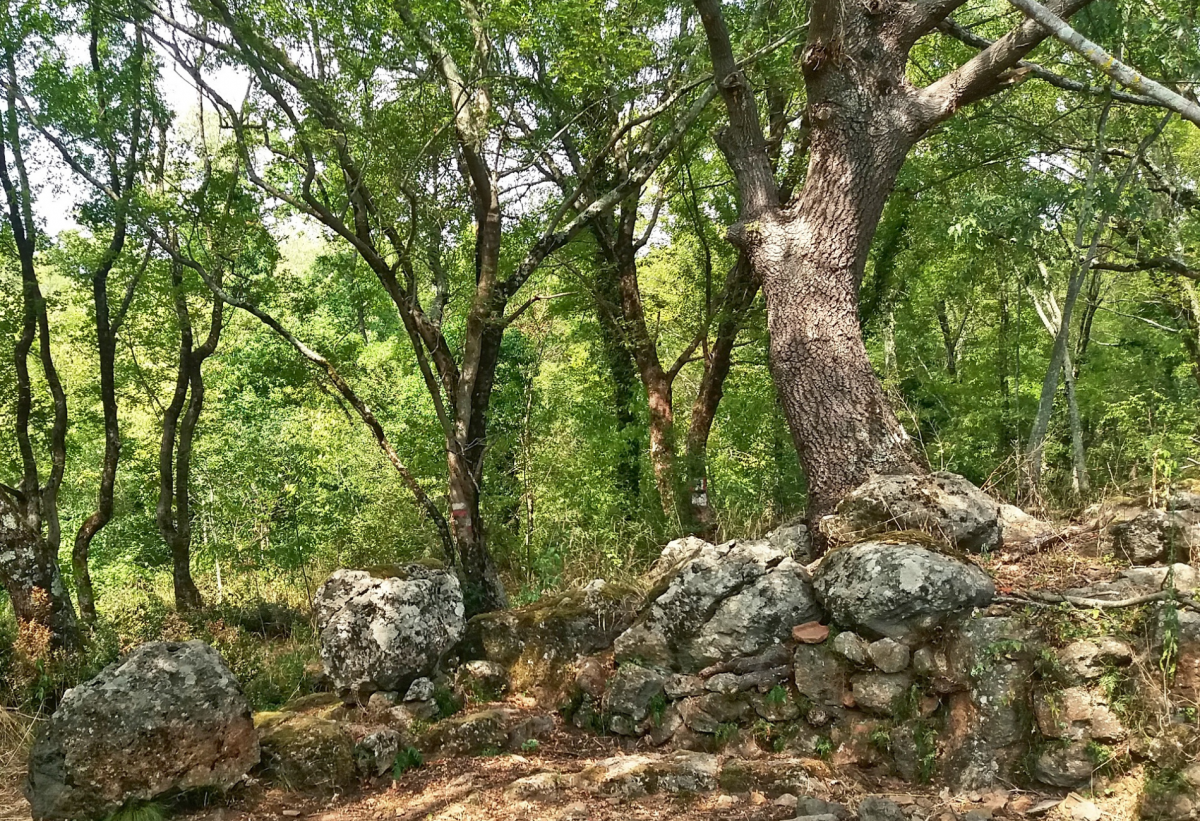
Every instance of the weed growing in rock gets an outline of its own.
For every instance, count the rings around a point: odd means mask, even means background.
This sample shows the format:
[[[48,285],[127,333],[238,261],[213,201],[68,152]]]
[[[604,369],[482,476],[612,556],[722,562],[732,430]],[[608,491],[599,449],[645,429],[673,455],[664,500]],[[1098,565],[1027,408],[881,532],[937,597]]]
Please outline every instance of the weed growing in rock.
[[[834,751],[834,745],[831,739],[826,736],[819,736],[814,744],[814,752],[821,760],[827,760],[831,758]]]
[[[415,747],[409,746],[399,752],[393,765],[393,779],[398,779],[404,775],[407,771],[421,767],[424,763],[422,754]]]
[[[531,738],[524,741],[521,746],[521,750],[526,753],[532,753],[537,752],[540,746],[538,739]]]

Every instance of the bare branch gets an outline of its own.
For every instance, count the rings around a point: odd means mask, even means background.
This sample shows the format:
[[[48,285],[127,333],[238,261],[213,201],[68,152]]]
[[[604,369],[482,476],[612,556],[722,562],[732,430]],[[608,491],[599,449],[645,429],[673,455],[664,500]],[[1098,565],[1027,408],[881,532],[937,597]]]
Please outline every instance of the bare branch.
[[[1155,100],[1162,107],[1174,111],[1195,125],[1200,126],[1200,106],[1121,62],[1102,48],[1077,32],[1057,14],[1034,0],[1010,0],[1011,3],[1042,26],[1068,47],[1080,55],[1107,76],[1131,90]]]

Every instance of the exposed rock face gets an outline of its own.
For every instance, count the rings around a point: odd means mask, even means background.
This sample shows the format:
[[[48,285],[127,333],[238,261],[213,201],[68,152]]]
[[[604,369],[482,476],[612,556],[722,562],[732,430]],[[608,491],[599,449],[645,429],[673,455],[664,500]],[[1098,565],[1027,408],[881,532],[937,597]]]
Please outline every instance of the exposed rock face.
[[[948,651],[952,679],[958,686],[950,699],[946,744],[947,759],[946,774],[957,789],[982,789],[992,786],[999,779],[1012,780],[1032,731],[1029,720],[1029,683],[1034,674],[1034,647],[1032,634],[1017,619],[1008,617],[984,617],[970,620],[951,638]]]
[[[330,793],[349,789],[357,783],[360,774],[354,739],[346,724],[304,713],[279,712],[258,714],[256,718],[262,751],[262,762],[256,773],[286,789],[318,793]]]
[[[1089,755],[1086,742],[1074,742],[1064,747],[1055,746],[1048,749],[1038,756],[1033,767],[1033,775],[1043,783],[1057,787],[1074,789],[1086,786],[1092,777],[1095,766]]]
[[[821,614],[805,567],[764,540],[706,546],[674,575],[666,589],[648,604],[636,624],[616,639],[615,650],[618,660],[633,660],[684,673],[693,673],[719,661],[750,655],[788,639],[792,626],[817,619]]]
[[[958,549],[975,552],[994,549],[1000,544],[1001,532],[998,503],[961,476],[944,471],[926,475],[889,475],[873,477],[846,496],[837,508],[837,512],[822,524],[822,528],[838,541],[850,541],[887,531],[918,530],[943,538]]]
[[[1051,523],[1038,519],[1015,506],[1010,504],[1000,504],[999,511],[1002,543],[1006,546],[1018,545],[1047,537],[1054,533],[1055,528]]]
[[[81,819],[102,817],[131,800],[149,800],[165,793],[203,787],[228,789],[259,761],[259,746],[247,703],[240,688],[216,650],[197,640],[188,643],[158,642],[142,645],[121,662],[107,667],[92,680],[68,691],[31,753],[25,790],[35,819]]]
[[[557,707],[568,701],[575,683],[576,665],[581,659],[611,648],[614,639],[633,622],[641,595],[610,584],[548,597],[526,607],[476,616],[468,625],[466,644],[472,653],[501,666],[507,671],[510,689],[530,693],[544,706]]]
[[[1118,557],[1135,565],[1145,565],[1169,558],[1173,550],[1173,559],[1186,562],[1193,547],[1200,543],[1200,527],[1190,522],[1184,514],[1151,509],[1145,511],[1131,519],[1113,524],[1110,529],[1114,552]]]
[[[773,547],[800,562],[806,564],[815,559],[811,535],[806,524],[802,522],[793,522],[779,527],[767,534],[766,538]]]
[[[359,570],[337,570],[319,589],[314,600],[314,609],[320,631],[320,652],[327,673],[337,690],[365,701],[374,691],[406,691],[413,681],[432,672],[446,652],[462,637],[464,629],[464,604],[458,580],[452,572],[413,564],[378,574]]]
[[[1080,640],[1056,651],[1057,659],[1064,669],[1079,679],[1089,680],[1099,678],[1109,667],[1129,665],[1133,659],[1133,648],[1126,642],[1110,637]]]
[[[604,696],[604,706],[608,712],[630,717],[636,722],[642,721],[650,714],[652,703],[656,698],[664,699],[664,676],[655,671],[632,664],[621,665],[615,676],[609,680]]]
[[[911,676],[901,673],[890,674],[873,672],[855,675],[851,681],[852,691],[856,704],[863,709],[879,714],[892,715],[899,703],[907,694],[913,683]]]
[[[915,545],[868,542],[835,550],[826,556],[814,574],[813,584],[818,596],[833,619],[839,624],[871,635],[899,639],[921,634],[950,623],[991,602],[995,587],[986,572],[975,565]]]

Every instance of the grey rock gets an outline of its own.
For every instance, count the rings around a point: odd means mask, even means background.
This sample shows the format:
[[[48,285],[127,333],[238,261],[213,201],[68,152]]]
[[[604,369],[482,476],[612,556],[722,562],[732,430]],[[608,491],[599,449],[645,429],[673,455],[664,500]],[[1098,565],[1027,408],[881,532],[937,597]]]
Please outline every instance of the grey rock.
[[[1086,786],[1090,782],[1094,769],[1094,765],[1087,751],[1087,742],[1078,741],[1065,746],[1048,748],[1038,756],[1033,767],[1033,773],[1036,779],[1048,785],[1070,789]]]
[[[748,696],[749,700],[755,711],[760,717],[769,722],[782,722],[796,720],[800,715],[800,707],[786,690],[781,698],[777,689],[766,693],[751,692]]]
[[[915,637],[962,619],[974,609],[987,606],[994,596],[994,585],[987,573],[976,565],[914,545],[869,542],[835,550],[826,556],[814,575],[813,584],[818,596],[835,621],[842,625],[872,635],[903,640]]]
[[[822,645],[800,645],[796,648],[793,660],[794,679],[798,692],[815,705],[830,705],[841,706],[843,695],[846,689],[846,671],[838,656]]]
[[[913,683],[912,677],[902,673],[893,674],[872,672],[859,674],[851,677],[851,689],[858,706],[871,712],[887,715],[893,715],[897,704],[905,698]]]
[[[406,691],[413,680],[433,673],[442,656],[464,635],[464,605],[458,581],[453,573],[412,563],[382,576],[359,570],[338,570],[320,587],[313,601],[320,635],[320,653],[327,673],[337,690],[365,701],[373,691]]]
[[[1200,585],[1200,572],[1189,565],[1180,563],[1169,566],[1137,566],[1126,568],[1113,580],[1100,582],[1081,588],[1075,588],[1064,591],[1069,595],[1113,601],[1158,592],[1166,587],[1169,575],[1171,584],[1178,590],[1185,592],[1194,592]]]
[[[1168,557],[1173,549],[1176,558],[1187,558],[1193,546],[1200,543],[1200,530],[1180,513],[1149,509],[1127,521],[1114,523],[1109,529],[1115,556],[1135,565],[1148,565]]]
[[[720,673],[709,678],[704,686],[709,692],[730,694],[738,692],[741,689],[738,675],[731,673]]]
[[[930,680],[933,689],[939,693],[946,694],[959,689],[958,685],[954,680],[946,652],[943,649],[925,646],[914,651],[912,658],[912,666],[915,673]]]
[[[850,814],[844,805],[812,797],[801,797],[797,803],[797,811],[803,815],[831,815],[839,819],[848,818]]]
[[[747,700],[743,697],[720,694],[707,695],[686,699],[677,703],[682,720],[692,731],[709,734],[716,733],[722,724],[738,723],[750,717],[752,709]]]
[[[1095,639],[1080,640],[1056,651],[1056,657],[1064,669],[1078,678],[1087,680],[1099,678],[1109,666],[1124,666],[1130,664],[1133,658],[1133,648],[1125,642],[1111,637],[1104,637]]]
[[[259,761],[259,746],[246,697],[216,650],[198,640],[185,643],[155,642],[138,647],[123,660],[104,669],[93,679],[68,691],[31,751],[25,792],[35,819],[87,819],[103,817],[130,800],[151,800],[166,793],[201,788],[229,789]]]
[[[367,702],[367,709],[372,712],[378,713],[385,712],[396,706],[400,699],[399,693],[393,691],[380,691],[371,694]]]
[[[674,700],[688,697],[701,695],[707,691],[706,682],[698,676],[672,674],[665,679],[664,690],[667,697]]]
[[[851,631],[844,631],[835,636],[832,643],[833,649],[853,664],[861,666],[867,664],[869,644],[866,640]]]
[[[674,575],[683,566],[706,550],[714,547],[711,543],[694,536],[687,536],[680,539],[673,540],[665,546],[647,574],[647,578],[652,586]]]
[[[901,807],[891,800],[877,796],[869,796],[860,803],[858,810],[858,821],[907,821],[907,817]]]
[[[481,700],[496,700],[508,690],[508,673],[504,666],[492,661],[484,660],[472,660],[460,666],[456,673],[456,682],[459,689]]]
[[[717,756],[698,752],[679,751],[668,755],[646,754],[626,755],[600,761],[578,773],[577,782],[586,789],[602,794],[631,798],[654,793],[701,793],[715,791],[721,764]]]
[[[874,664],[885,673],[899,673],[908,667],[910,656],[910,652],[908,647],[890,638],[884,638],[870,644],[868,648],[868,654]]]
[[[354,752],[360,770],[366,777],[379,777],[392,770],[399,751],[401,736],[395,729],[385,728],[370,733],[362,738],[355,746]]]
[[[663,698],[665,677],[656,671],[633,664],[623,664],[609,681],[604,696],[604,707],[607,712],[631,717],[636,722],[640,722],[649,715],[652,702],[657,697]]]
[[[435,723],[420,740],[421,751],[429,757],[448,757],[477,754],[487,752],[498,752],[506,747],[510,728],[515,723],[516,713],[506,709],[489,709],[481,711],[452,717]]]
[[[788,639],[792,626],[817,619],[821,614],[804,567],[763,540],[748,542],[731,542],[717,547],[706,545],[672,577],[665,589],[647,605],[637,623],[618,637],[614,645],[617,661],[638,660],[678,672],[694,673],[717,662],[754,654]]]
[[[881,532],[910,530],[923,531],[944,539],[958,549],[973,552],[992,550],[1000,545],[1001,533],[998,503],[961,476],[944,471],[926,475],[884,475],[873,477],[847,495],[838,506],[836,513],[822,522],[822,528],[838,541],[853,541]]]
[[[806,564],[815,559],[811,535],[806,524],[801,521],[783,525],[768,533],[766,538],[774,548],[802,563]]]
[[[1054,532],[1055,528],[1051,523],[1035,518],[1019,508],[1010,504],[1001,504],[999,508],[999,515],[1002,543],[1006,546],[1013,546],[1048,537]]]
[[[1027,719],[1031,695],[1029,689],[1034,676],[1034,658],[1037,652],[1032,631],[1018,619],[1007,617],[984,617],[970,620],[950,638],[947,654],[954,679],[967,689],[952,696],[949,727],[946,736],[946,772],[952,785],[959,790],[990,788],[999,779],[1012,780],[1019,766],[1028,737]]]
[[[540,741],[550,736],[555,731],[555,722],[553,717],[548,715],[534,715],[518,722],[509,729],[507,739],[508,748],[512,750],[520,750],[530,741]]]
[[[407,690],[404,697],[404,702],[427,701],[433,698],[435,686],[432,680],[427,677],[421,677],[414,680]]]

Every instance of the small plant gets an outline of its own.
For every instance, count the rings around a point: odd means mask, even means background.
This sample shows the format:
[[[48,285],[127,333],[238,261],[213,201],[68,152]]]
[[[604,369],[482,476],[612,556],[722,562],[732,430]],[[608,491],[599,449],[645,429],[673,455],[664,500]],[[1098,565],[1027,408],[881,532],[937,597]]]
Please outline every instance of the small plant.
[[[870,744],[882,753],[887,754],[891,752],[892,744],[890,729],[884,726],[880,726],[873,729],[869,736],[869,740]]]
[[[167,817],[167,811],[162,805],[155,802],[133,801],[123,806],[106,817],[106,821],[164,821]]]
[[[834,745],[831,739],[826,736],[819,736],[814,743],[814,752],[821,760],[827,760],[831,758],[834,751]]]
[[[462,704],[458,696],[449,688],[443,685],[435,686],[433,694],[433,698],[436,703],[438,708],[439,718],[447,718],[454,715],[462,709]]]
[[[1148,767],[1144,783],[1144,793],[1151,798],[1157,798],[1186,793],[1189,788],[1188,783],[1180,769],[1168,768]]]
[[[404,775],[407,771],[419,768],[423,765],[423,757],[419,750],[410,746],[399,752],[393,766],[393,779],[398,779]]]
[[[667,707],[667,701],[664,693],[657,693],[650,701],[648,707],[649,714],[653,722],[656,727],[661,726]]]
[[[737,737],[738,731],[738,727],[736,723],[723,723],[718,725],[715,732],[715,740],[719,746],[723,746]]]
[[[937,763],[937,732],[929,722],[919,721],[913,725],[913,739],[918,761],[917,775],[919,783],[929,783],[935,774]]]
[[[776,685],[767,693],[764,699],[765,703],[773,707],[778,707],[784,705],[788,699],[788,692],[786,688],[781,685]]]
[[[537,752],[540,746],[538,739],[531,738],[524,741],[521,746],[521,751],[528,753],[533,753]]]

